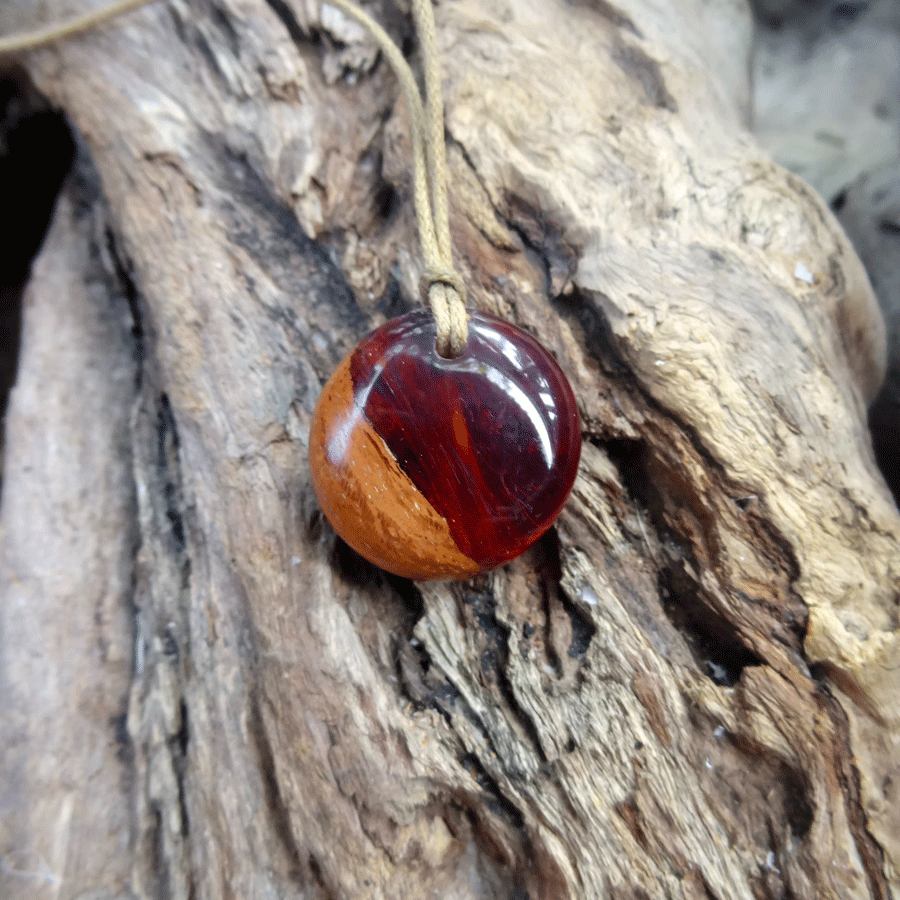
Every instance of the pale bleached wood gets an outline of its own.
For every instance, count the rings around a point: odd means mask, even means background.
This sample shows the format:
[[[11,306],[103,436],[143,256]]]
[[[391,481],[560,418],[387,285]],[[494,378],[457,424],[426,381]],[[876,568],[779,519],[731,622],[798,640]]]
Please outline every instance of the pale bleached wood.
[[[59,202],[54,223],[25,295],[20,372],[8,407],[0,526],[0,802],[0,895],[12,898],[125,897],[131,874],[131,766],[125,719],[133,659],[132,559],[137,535],[132,471],[130,423],[138,369],[127,298],[118,288],[114,268],[106,252],[102,203],[72,184]]]
[[[131,430],[139,546],[135,554],[136,664],[127,721],[132,763],[132,886],[140,896],[261,897],[887,897],[899,888],[898,515],[871,460],[864,410],[884,372],[884,330],[862,268],[827,209],[803,184],[770,163],[743,130],[749,14],[740,6],[640,2],[451,2],[437,8],[444,59],[455,246],[473,301],[537,332],[573,379],[585,425],[584,463],[571,501],[552,535],[509,568],[464,585],[415,585],[384,577],[338,545],[318,514],[305,465],[309,417],[322,380],[357,338],[411,298],[417,275],[405,122],[389,73],[335,21],[348,46],[310,40],[316,11],[243,1],[217,6],[172,2],[27,62],[39,87],[66,110],[95,161],[144,338],[140,388]],[[379,12],[398,38],[408,34],[408,19],[387,3]]]

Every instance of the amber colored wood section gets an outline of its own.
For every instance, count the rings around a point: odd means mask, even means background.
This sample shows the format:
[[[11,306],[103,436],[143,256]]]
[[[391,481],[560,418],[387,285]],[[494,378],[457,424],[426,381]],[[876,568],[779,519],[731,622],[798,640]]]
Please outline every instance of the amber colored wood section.
[[[347,551],[324,522],[309,480],[309,427],[322,384],[364,333],[414,302],[419,273],[411,208],[407,122],[391,75],[355,26],[306,2],[174,0],[23,62],[39,88],[68,114],[83,151],[75,183],[96,191],[62,203],[31,288],[20,378],[9,413],[2,504],[2,893],[3,897],[333,898],[839,900],[900,896],[899,514],[874,464],[864,414],[884,371],[884,331],[863,269],[829,211],[804,183],[773,165],[745,131],[750,19],[742,5],[684,0],[454,0],[437,6],[452,177],[452,235],[471,301],[536,333],[571,377],[585,430],[580,476],[556,527],[525,556],[497,572],[451,586],[388,578]],[[371,9],[414,52],[406,7],[386,0]],[[28,15],[25,3],[0,5],[0,28]],[[34,3],[33,19],[63,7]]]
[[[447,524],[399,465],[382,438],[365,418],[355,401],[350,356],[341,363],[324,388],[310,428],[309,457],[312,480],[322,510],[330,523],[349,545],[368,560],[397,575],[422,580],[437,578],[460,578],[476,574],[482,567],[461,552],[454,541]]]

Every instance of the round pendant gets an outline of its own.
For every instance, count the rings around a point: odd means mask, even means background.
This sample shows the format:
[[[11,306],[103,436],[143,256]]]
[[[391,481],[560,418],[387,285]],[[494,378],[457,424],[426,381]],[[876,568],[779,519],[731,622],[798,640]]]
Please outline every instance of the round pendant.
[[[431,314],[424,308],[390,321],[363,339],[330,377],[315,408],[310,436],[310,460],[313,484],[323,511],[339,535],[362,556],[389,572],[413,579],[462,578],[496,567],[520,554],[548,529],[559,514],[573,485],[580,457],[581,435],[576,403],[566,377],[550,354],[528,333],[494,316],[470,311],[468,343],[462,355],[450,360],[437,354],[435,326]]]

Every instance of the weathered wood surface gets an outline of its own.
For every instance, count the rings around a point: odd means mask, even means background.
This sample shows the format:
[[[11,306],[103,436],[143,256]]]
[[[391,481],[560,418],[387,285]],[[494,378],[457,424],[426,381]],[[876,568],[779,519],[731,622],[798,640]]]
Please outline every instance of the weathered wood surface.
[[[900,892],[900,743],[898,613],[900,519],[871,458],[864,411],[884,372],[884,330],[861,266],[827,209],[800,181],[772,165],[743,131],[750,18],[741,5],[545,0],[443,2],[436,12],[444,60],[456,251],[475,303],[536,331],[572,377],[586,431],[581,474],[557,528],[521,561],[470,583],[417,585],[383,576],[340,546],[317,512],[306,466],[309,417],[323,379],[363,333],[410,302],[417,276],[405,120],[391,76],[356,30],[332,14],[323,23],[309,3],[175,2],[26,60],[39,88],[66,110],[85,147],[30,287],[20,379],[10,405],[2,507],[3,896],[94,897],[549,898],[887,898]],[[411,36],[407,15],[386,2],[375,11],[399,39]],[[5,30],[22,9],[0,13]]]

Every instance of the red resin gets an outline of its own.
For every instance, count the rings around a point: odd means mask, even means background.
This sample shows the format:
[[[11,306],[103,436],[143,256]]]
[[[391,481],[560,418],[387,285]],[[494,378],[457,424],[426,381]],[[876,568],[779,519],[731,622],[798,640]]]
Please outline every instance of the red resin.
[[[365,338],[353,352],[350,363],[355,402],[417,488],[445,520],[460,551],[486,569],[515,558],[543,534],[558,516],[573,485],[580,457],[581,441],[579,417],[572,390],[557,363],[535,339],[519,328],[487,314],[470,312],[468,343],[461,357],[446,360],[435,351],[435,326],[430,312],[420,309],[389,322]]]

